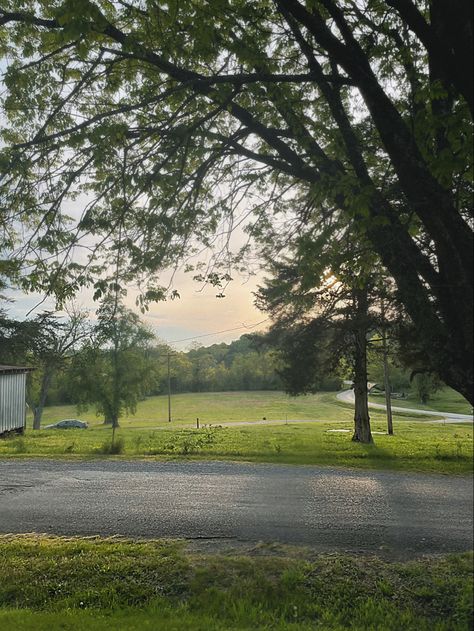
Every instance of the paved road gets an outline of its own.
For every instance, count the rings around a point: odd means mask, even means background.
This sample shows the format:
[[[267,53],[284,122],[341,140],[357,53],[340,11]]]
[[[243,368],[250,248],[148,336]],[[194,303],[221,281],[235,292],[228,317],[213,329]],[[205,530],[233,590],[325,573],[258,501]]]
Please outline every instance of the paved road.
[[[401,558],[423,553],[466,550],[473,547],[472,520],[472,482],[471,478],[291,466],[213,462],[173,462],[101,461],[75,462],[0,460],[0,533],[44,532],[68,535],[116,534],[141,537],[180,537],[192,539],[219,539],[238,542],[272,541],[309,545],[322,551],[341,550],[381,553]]]
[[[461,414],[448,412],[442,412],[430,410],[422,410],[418,408],[411,408],[392,406],[392,412],[401,412],[419,415],[440,417],[440,420],[430,421],[437,423],[472,423],[474,419],[472,415]],[[337,394],[335,398],[347,403],[354,404],[354,394],[353,390],[345,390]],[[369,407],[379,409],[386,410],[385,404],[381,404],[369,402]]]

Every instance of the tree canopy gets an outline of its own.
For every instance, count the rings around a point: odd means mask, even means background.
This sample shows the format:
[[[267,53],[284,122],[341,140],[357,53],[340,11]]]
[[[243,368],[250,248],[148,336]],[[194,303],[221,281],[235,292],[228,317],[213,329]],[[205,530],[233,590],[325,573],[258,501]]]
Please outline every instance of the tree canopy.
[[[146,280],[145,300],[164,296],[154,273],[187,258],[195,245],[212,245],[219,230],[224,251],[228,232],[250,214],[249,235],[262,236],[274,216],[292,221],[298,230],[310,232],[315,215],[340,213],[372,249],[393,278],[431,366],[444,380],[472,400],[472,209],[471,205],[472,61],[472,4],[467,0],[383,0],[265,0],[159,1],[153,0],[3,0],[0,4],[1,52],[7,61],[3,106],[8,123],[3,130],[1,159],[2,249],[16,252],[0,271],[21,281],[26,288],[54,290],[61,300],[87,283],[95,283],[98,297],[107,290],[107,264],[114,253],[128,260],[122,271],[124,279]]]
[[[139,317],[120,302],[117,296],[107,295],[97,313],[97,322],[90,339],[84,345],[80,352],[73,359],[69,373],[70,387],[74,394],[74,399],[80,407],[87,408],[88,404],[95,404],[97,413],[104,415],[105,423],[110,423],[114,428],[118,426],[119,418],[124,412],[134,413],[139,399],[147,393],[155,379],[154,366],[147,351],[155,337],[149,328],[141,322]]]

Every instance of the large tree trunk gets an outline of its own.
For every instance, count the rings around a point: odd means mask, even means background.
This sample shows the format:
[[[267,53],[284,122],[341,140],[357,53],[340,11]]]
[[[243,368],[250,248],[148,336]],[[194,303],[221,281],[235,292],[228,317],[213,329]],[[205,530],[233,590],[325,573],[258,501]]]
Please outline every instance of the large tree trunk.
[[[33,429],[38,431],[41,427],[41,423],[42,415],[46,401],[53,373],[53,369],[46,367],[43,375],[38,403],[33,410]]]
[[[368,394],[367,383],[365,339],[362,345],[360,338],[356,344],[355,370],[354,381],[355,406],[354,421],[354,432],[352,440],[363,443],[372,443],[373,439],[371,434],[369,410],[368,407]]]
[[[355,404],[353,441],[359,442],[367,444],[373,443],[373,439],[371,433],[368,403],[367,372],[367,322],[368,302],[366,290],[356,290],[355,295],[356,321],[354,353],[354,386]]]

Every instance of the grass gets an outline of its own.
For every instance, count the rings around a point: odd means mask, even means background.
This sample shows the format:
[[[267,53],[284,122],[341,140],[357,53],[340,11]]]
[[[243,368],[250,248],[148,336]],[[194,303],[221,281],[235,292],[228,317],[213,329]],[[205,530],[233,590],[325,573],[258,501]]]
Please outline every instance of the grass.
[[[174,425],[195,424],[197,418],[204,424],[238,421],[253,421],[265,418],[271,420],[302,419],[300,420],[321,419],[330,421],[337,420],[350,420],[353,414],[351,407],[335,400],[335,393],[321,393],[296,397],[291,397],[282,392],[270,391],[247,391],[245,392],[188,393],[172,395],[172,417]],[[144,426],[166,426],[168,422],[168,398],[162,395],[148,398],[140,402],[135,415],[126,417],[120,421],[123,427]],[[53,406],[45,408],[42,421],[44,425],[66,418],[79,418],[97,426],[102,422],[92,410],[78,414],[74,405],[67,406]],[[28,419],[30,426],[32,419]]]
[[[401,400],[397,399],[392,399],[392,405],[399,407],[417,408],[418,409],[464,414],[472,414],[473,408],[465,398],[457,392],[450,388],[446,387],[431,395],[427,405],[420,403],[419,399],[415,392],[409,392],[406,399]],[[375,403],[384,403],[384,396],[372,396],[368,398]]]
[[[344,630],[465,631],[472,621],[472,554],[461,554],[396,563],[372,557],[337,554],[319,555],[303,549],[260,545],[244,554],[233,551],[209,556],[186,550],[182,541],[131,541],[24,536],[5,536],[0,539],[0,627],[6,631],[101,630],[105,629],[182,631],[305,630],[337,631]]]
[[[472,472],[472,426],[432,424],[406,421],[395,422],[395,435],[375,434],[375,445],[360,445],[351,441],[352,422],[275,425],[269,426],[204,427],[198,430],[179,427],[153,430],[146,427],[135,429],[128,427],[117,429],[117,436],[120,446],[114,453],[110,448],[111,429],[103,426],[80,430],[43,430],[39,432],[30,431],[23,437],[0,440],[0,458],[15,457],[89,458],[98,457],[171,459],[182,458],[263,462],[308,465],[321,465],[370,469],[385,469],[460,474]],[[385,432],[385,422],[375,420],[372,425],[373,431]],[[335,429],[347,432],[330,432]]]
[[[167,397],[154,397],[142,402],[138,407],[136,415],[121,419],[121,426],[117,431],[115,444],[111,446],[111,431],[91,412],[79,417],[90,422],[88,430],[28,430],[25,436],[0,440],[0,457],[25,457],[80,458],[105,457],[171,459],[184,458],[301,464],[462,474],[472,471],[472,426],[431,424],[402,414],[395,415],[395,436],[383,435],[386,429],[385,412],[371,410],[372,426],[376,443],[371,446],[359,445],[351,441],[353,410],[350,405],[337,401],[334,393],[323,393],[304,397],[290,398],[280,392],[233,392],[176,395],[173,399],[173,423],[167,423]],[[44,423],[77,415],[72,406],[46,408]],[[275,420],[275,425],[258,425],[219,427],[220,422],[256,421],[263,418]],[[326,419],[319,423],[285,424],[286,415],[290,419]],[[198,413],[201,424],[199,431],[193,423]]]

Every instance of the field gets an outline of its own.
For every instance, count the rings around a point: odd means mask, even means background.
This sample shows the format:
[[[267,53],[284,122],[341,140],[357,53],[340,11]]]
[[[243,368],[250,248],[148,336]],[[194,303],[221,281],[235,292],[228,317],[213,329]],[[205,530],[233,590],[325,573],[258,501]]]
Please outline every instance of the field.
[[[97,631],[107,629],[164,631],[311,630],[331,631],[380,629],[386,631],[463,631],[469,627],[472,613],[471,553],[451,555],[441,558],[425,558],[403,563],[388,562],[378,558],[338,554],[318,555],[306,549],[260,544],[250,549],[219,551],[211,556],[187,549],[184,542],[166,541],[131,541],[30,536],[5,536],[0,539],[0,627],[8,631],[48,631],[55,629],[74,631]]]
[[[395,415],[395,436],[387,436],[384,412],[371,412],[375,444],[370,446],[356,444],[351,441],[353,411],[351,407],[336,400],[333,392],[291,399],[278,392],[237,392],[212,394],[189,394],[173,397],[173,422],[167,423],[167,397],[154,397],[140,403],[135,416],[122,419],[116,434],[116,444],[111,445],[111,431],[91,412],[79,416],[92,424],[88,430],[54,430],[28,431],[24,437],[15,437],[0,441],[0,457],[21,457],[88,458],[101,457],[172,459],[183,458],[303,464],[464,474],[472,471],[472,426],[432,424],[402,415]],[[73,407],[48,408],[45,412],[45,423],[77,415]],[[219,427],[220,422],[257,421],[263,418],[276,421],[274,425],[239,425]],[[326,419],[317,423],[286,424],[286,419]],[[195,419],[199,414],[201,429],[196,428]]]
[[[172,419],[173,425],[195,424],[198,417],[202,424],[242,421],[253,421],[265,418],[271,420],[300,419],[321,419],[330,421],[339,420],[343,421],[352,419],[352,412],[350,407],[335,400],[335,393],[325,393],[295,397],[290,397],[284,393],[272,391],[249,391],[243,392],[193,393],[173,395],[171,400],[172,404]],[[168,426],[168,396],[157,396],[148,398],[140,402],[135,415],[126,416],[121,422],[122,427],[143,426]],[[55,406],[44,410],[43,425],[65,418],[74,418],[78,416],[75,406]],[[97,418],[93,410],[80,413],[79,418],[94,424],[101,424],[101,420]]]

